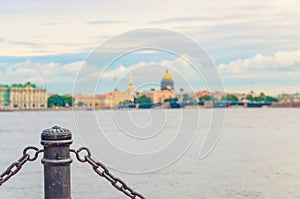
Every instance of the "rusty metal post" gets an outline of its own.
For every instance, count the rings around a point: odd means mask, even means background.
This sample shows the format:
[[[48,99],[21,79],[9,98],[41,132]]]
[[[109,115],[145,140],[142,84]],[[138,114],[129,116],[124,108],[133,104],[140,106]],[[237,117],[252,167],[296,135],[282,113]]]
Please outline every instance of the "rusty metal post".
[[[44,156],[42,160],[44,167],[44,199],[71,199],[71,193],[70,170],[70,165],[72,162],[70,155],[70,145],[72,142],[72,136],[71,132],[67,129],[62,128],[55,126],[53,128],[44,130],[41,135],[41,143],[44,147]]]

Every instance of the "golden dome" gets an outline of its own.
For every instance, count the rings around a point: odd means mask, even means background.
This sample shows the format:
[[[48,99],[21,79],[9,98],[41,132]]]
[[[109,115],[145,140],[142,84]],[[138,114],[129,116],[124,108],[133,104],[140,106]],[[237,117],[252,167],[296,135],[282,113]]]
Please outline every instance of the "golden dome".
[[[166,71],[162,78],[164,80],[172,80],[172,75],[168,73],[168,70],[166,70]]]

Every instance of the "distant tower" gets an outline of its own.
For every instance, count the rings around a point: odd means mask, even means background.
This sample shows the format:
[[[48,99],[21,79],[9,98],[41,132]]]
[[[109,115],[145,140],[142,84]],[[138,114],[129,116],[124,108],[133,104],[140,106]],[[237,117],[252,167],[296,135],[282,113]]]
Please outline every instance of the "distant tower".
[[[172,77],[171,73],[170,75],[167,69],[166,71],[162,78],[161,85],[161,90],[174,90],[174,82],[172,78]]]
[[[135,87],[133,85],[132,75],[130,72],[129,86],[128,84],[127,91],[128,98],[131,102],[132,101],[134,100],[135,92]]]
[[[134,92],[135,90],[134,86],[133,85],[132,74],[130,74],[129,84],[127,88],[127,92],[130,93]]]

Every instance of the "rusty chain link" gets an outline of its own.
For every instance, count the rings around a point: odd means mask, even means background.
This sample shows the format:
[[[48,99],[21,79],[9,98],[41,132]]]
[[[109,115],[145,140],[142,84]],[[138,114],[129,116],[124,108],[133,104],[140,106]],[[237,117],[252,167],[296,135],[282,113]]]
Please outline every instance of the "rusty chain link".
[[[73,152],[78,160],[79,161],[83,163],[86,162],[90,164],[95,172],[100,176],[105,178],[108,181],[118,190],[122,192],[132,199],[140,198],[141,199],[145,199],[145,197],[141,195],[142,194],[136,192],[125,183],[125,182],[111,174],[107,167],[101,163],[93,159],[91,153],[89,149],[85,147],[82,147],[77,150],[73,149],[70,149],[71,152]],[[80,157],[80,153],[81,151],[85,151],[86,153],[87,154],[82,157]]]
[[[35,161],[38,157],[39,153],[41,153],[45,150],[41,150],[36,147],[32,146],[28,146],[23,150],[23,154],[21,158],[20,158],[15,162],[12,163],[0,176],[0,186],[2,185],[13,176],[19,172],[24,164],[28,161]],[[27,152],[30,150],[34,150],[35,152],[33,156],[32,156]]]

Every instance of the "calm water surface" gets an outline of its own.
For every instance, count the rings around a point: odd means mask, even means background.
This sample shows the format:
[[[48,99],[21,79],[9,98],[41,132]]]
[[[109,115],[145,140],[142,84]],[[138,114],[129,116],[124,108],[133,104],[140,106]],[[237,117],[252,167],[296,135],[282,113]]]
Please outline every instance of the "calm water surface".
[[[263,109],[228,109],[222,136],[212,153],[206,158],[201,160],[197,157],[201,140],[196,140],[192,146],[181,159],[165,169],[156,172],[145,174],[127,174],[113,170],[114,174],[121,177],[130,185],[149,198],[157,199],[216,198],[249,198],[253,199],[268,198],[277,198],[281,199],[300,198],[300,116],[300,109]],[[0,168],[1,172],[12,162],[19,158],[24,147],[28,145],[40,146],[40,134],[42,130],[56,124],[68,128],[73,132],[74,141],[73,148],[83,145],[76,132],[72,112],[0,112]],[[28,198],[32,199],[43,198],[43,168],[39,160],[27,163],[20,172],[0,188],[0,199],[11,199]],[[83,164],[76,161],[72,164],[72,198],[107,199],[126,198],[93,172],[89,165]],[[111,111],[102,111],[98,113],[105,122],[110,123]],[[202,125],[209,125],[209,121],[204,118],[209,115],[209,110],[201,109],[203,120]],[[168,122],[176,124],[178,120],[170,118]],[[198,110],[182,110],[194,112]],[[87,112],[82,112],[83,118]],[[170,112],[175,110],[165,110]],[[197,139],[201,139],[200,135]]]

